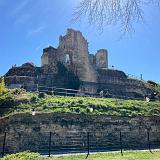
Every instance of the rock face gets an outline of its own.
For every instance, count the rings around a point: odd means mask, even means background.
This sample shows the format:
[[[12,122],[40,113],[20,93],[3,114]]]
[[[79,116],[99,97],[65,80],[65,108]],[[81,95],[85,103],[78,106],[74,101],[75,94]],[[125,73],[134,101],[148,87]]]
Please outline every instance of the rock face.
[[[34,116],[24,113],[0,119],[0,146],[3,146],[4,131],[7,133],[6,138],[5,153],[11,153],[29,150],[32,151],[36,151],[44,153],[48,153],[49,145],[49,140],[50,132],[52,132],[51,137],[51,148],[53,155],[57,151],[60,153],[72,151],[86,150],[88,142],[87,141],[87,132],[89,132],[90,145],[90,149],[99,150],[120,150],[120,130],[122,134],[122,145],[124,149],[148,149],[148,134],[149,136],[151,148],[160,148],[160,117],[123,117],[100,115],[79,115],[68,113],[51,113],[37,114]]]
[[[49,87],[62,87],[74,89],[79,89],[83,92],[88,92],[94,94],[99,93],[102,89],[107,96],[122,98],[143,98],[145,95],[152,94],[152,90],[148,87],[147,83],[134,79],[130,79],[126,76],[124,72],[115,70],[108,69],[108,52],[106,49],[102,49],[98,50],[96,54],[90,54],[88,50],[88,43],[80,31],[76,31],[72,29],[68,29],[66,36],[59,36],[59,46],[56,48],[50,46],[44,49],[41,58],[42,67],[36,67],[31,63],[26,63],[19,67],[14,66],[6,73],[5,78],[6,84],[10,87],[16,87],[26,85],[28,90],[30,89],[29,85],[39,85]]]

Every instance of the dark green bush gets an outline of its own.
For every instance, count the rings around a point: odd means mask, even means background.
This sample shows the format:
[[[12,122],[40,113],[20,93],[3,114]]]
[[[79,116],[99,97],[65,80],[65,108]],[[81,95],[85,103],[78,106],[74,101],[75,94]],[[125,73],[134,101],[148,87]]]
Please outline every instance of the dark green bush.
[[[46,96],[46,94],[44,93],[39,93],[38,96],[38,98],[45,98]]]
[[[38,101],[38,97],[37,96],[33,96],[30,100],[31,103],[37,103]]]

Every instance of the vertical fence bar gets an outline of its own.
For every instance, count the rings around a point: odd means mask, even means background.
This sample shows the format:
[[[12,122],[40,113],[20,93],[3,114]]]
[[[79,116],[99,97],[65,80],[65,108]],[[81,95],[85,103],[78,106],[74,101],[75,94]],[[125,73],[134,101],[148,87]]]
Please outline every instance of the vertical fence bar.
[[[39,86],[40,85],[36,84],[36,91],[38,94],[39,90]]]
[[[50,158],[51,154],[51,139],[52,133],[50,131],[49,138],[49,146],[48,155]]]
[[[51,87],[51,94],[53,97],[53,87]]]
[[[6,131],[4,134],[3,144],[2,153],[2,158],[3,158],[5,154],[5,150],[6,138]]]
[[[90,154],[90,135],[88,131],[87,134],[87,153],[86,160]]]
[[[122,132],[120,130],[120,144],[121,154],[123,157],[123,150],[122,137]]]
[[[147,130],[147,135],[148,147],[149,151],[152,153],[151,147],[150,136],[150,130]]]

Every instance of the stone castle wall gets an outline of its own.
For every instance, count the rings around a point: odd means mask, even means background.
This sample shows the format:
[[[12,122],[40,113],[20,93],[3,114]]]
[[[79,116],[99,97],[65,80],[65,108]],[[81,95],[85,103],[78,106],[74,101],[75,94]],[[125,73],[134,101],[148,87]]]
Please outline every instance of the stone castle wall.
[[[61,35],[59,45],[59,50],[63,53],[64,57],[68,54],[69,55],[70,63],[69,65],[73,66],[75,67],[73,67],[77,74],[80,79],[80,80],[84,81],[88,81],[95,82],[97,81],[96,74],[96,72],[91,64],[89,60],[88,45],[88,43],[83,36],[81,32],[72,30],[73,29],[68,29],[67,33],[63,38]]]
[[[112,70],[108,69],[108,54],[107,50],[103,49],[98,50],[95,55],[89,54],[88,47],[88,43],[86,39],[85,39],[80,31],[76,31],[72,29],[68,29],[66,36],[60,36],[59,40],[59,44],[58,48],[53,48],[55,47],[50,46],[44,49],[43,48],[43,53],[41,59],[42,67],[36,67],[30,63],[26,63],[19,67],[13,67],[6,73],[5,78],[6,83],[8,86],[27,85],[25,84],[31,85],[35,85],[39,84],[45,86],[63,87],[75,89],[79,89],[67,84],[69,81],[74,83],[73,79],[77,79],[78,78],[81,82],[80,89],[83,91],[94,93],[99,93],[99,91],[103,90],[116,97],[123,96],[135,98],[140,97],[138,98],[143,98],[145,95],[152,94],[153,91],[141,81],[129,79],[124,72],[116,70]],[[63,69],[66,73],[64,75],[62,69],[60,72],[58,65],[60,63],[64,65]],[[71,72],[73,74],[67,74]],[[68,81],[70,75],[72,75]]]
[[[42,66],[47,65],[53,64],[54,63],[58,61],[57,51],[58,50],[50,46],[47,48],[43,49],[43,54],[41,58],[41,62]]]
[[[98,50],[95,56],[96,58],[96,67],[99,68],[108,68],[108,54],[107,50],[103,49],[99,50]]]
[[[87,148],[87,132],[91,133],[90,134],[90,144],[92,148],[98,149],[102,148],[108,150],[114,149],[119,150],[120,146],[119,141],[119,134],[121,130],[122,136],[123,145],[126,149],[137,148],[148,148],[147,134],[150,130],[150,139],[152,147],[160,141],[160,117],[124,117],[101,115],[79,115],[68,113],[51,113],[37,114],[34,116],[28,113],[24,113],[0,119],[0,145],[1,147],[3,142],[4,132],[7,132],[5,152],[10,153],[28,150],[35,151],[44,152],[48,152],[49,138],[49,133],[52,132],[52,141],[51,146],[52,150],[61,149],[68,148],[81,149]]]
[[[77,74],[81,81],[97,82],[97,75],[96,68],[107,68],[108,66],[108,54],[106,50],[99,50],[96,54],[95,56],[88,53],[88,43],[86,39],[85,39],[80,31],[76,31],[72,29],[68,29],[67,32],[68,33],[64,36],[60,36],[59,41],[59,46],[57,50],[53,50],[52,46],[45,49],[44,49],[42,57],[42,65],[46,64],[50,65],[54,63],[59,60],[60,61],[68,68],[70,69],[70,68]],[[59,59],[55,58],[58,57]]]

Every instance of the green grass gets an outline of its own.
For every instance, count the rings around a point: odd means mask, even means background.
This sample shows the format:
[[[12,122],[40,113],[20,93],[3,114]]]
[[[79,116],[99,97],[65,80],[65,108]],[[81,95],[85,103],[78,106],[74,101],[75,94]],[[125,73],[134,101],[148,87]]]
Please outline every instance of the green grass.
[[[45,95],[41,96],[35,93],[27,92],[23,90],[13,89],[15,90],[10,90],[2,95],[0,95],[0,113],[1,117],[3,116],[7,116],[13,114],[23,112],[31,112],[33,107],[37,112],[43,113],[48,112],[68,112],[78,114],[90,114],[94,115],[101,114],[111,115],[130,116],[135,116],[139,115],[148,116],[159,116],[160,114],[160,103],[159,101],[153,102],[148,102],[141,100],[126,100],[110,98],[103,98],[81,97],[76,97],[54,96]],[[7,107],[9,106],[13,108],[7,109],[1,109],[1,107]],[[93,112],[91,112],[90,108],[93,108]]]
[[[128,152],[125,152],[123,156],[121,156],[121,154],[117,152],[115,153],[103,153],[91,154],[88,158],[88,160],[160,160],[160,152],[153,152],[153,154],[149,153],[151,152],[137,151]],[[69,156],[51,157],[49,158],[43,157],[37,153],[25,152],[21,152],[23,153],[12,154],[14,155],[9,155],[1,159],[4,160],[84,160],[86,156],[85,155]]]

